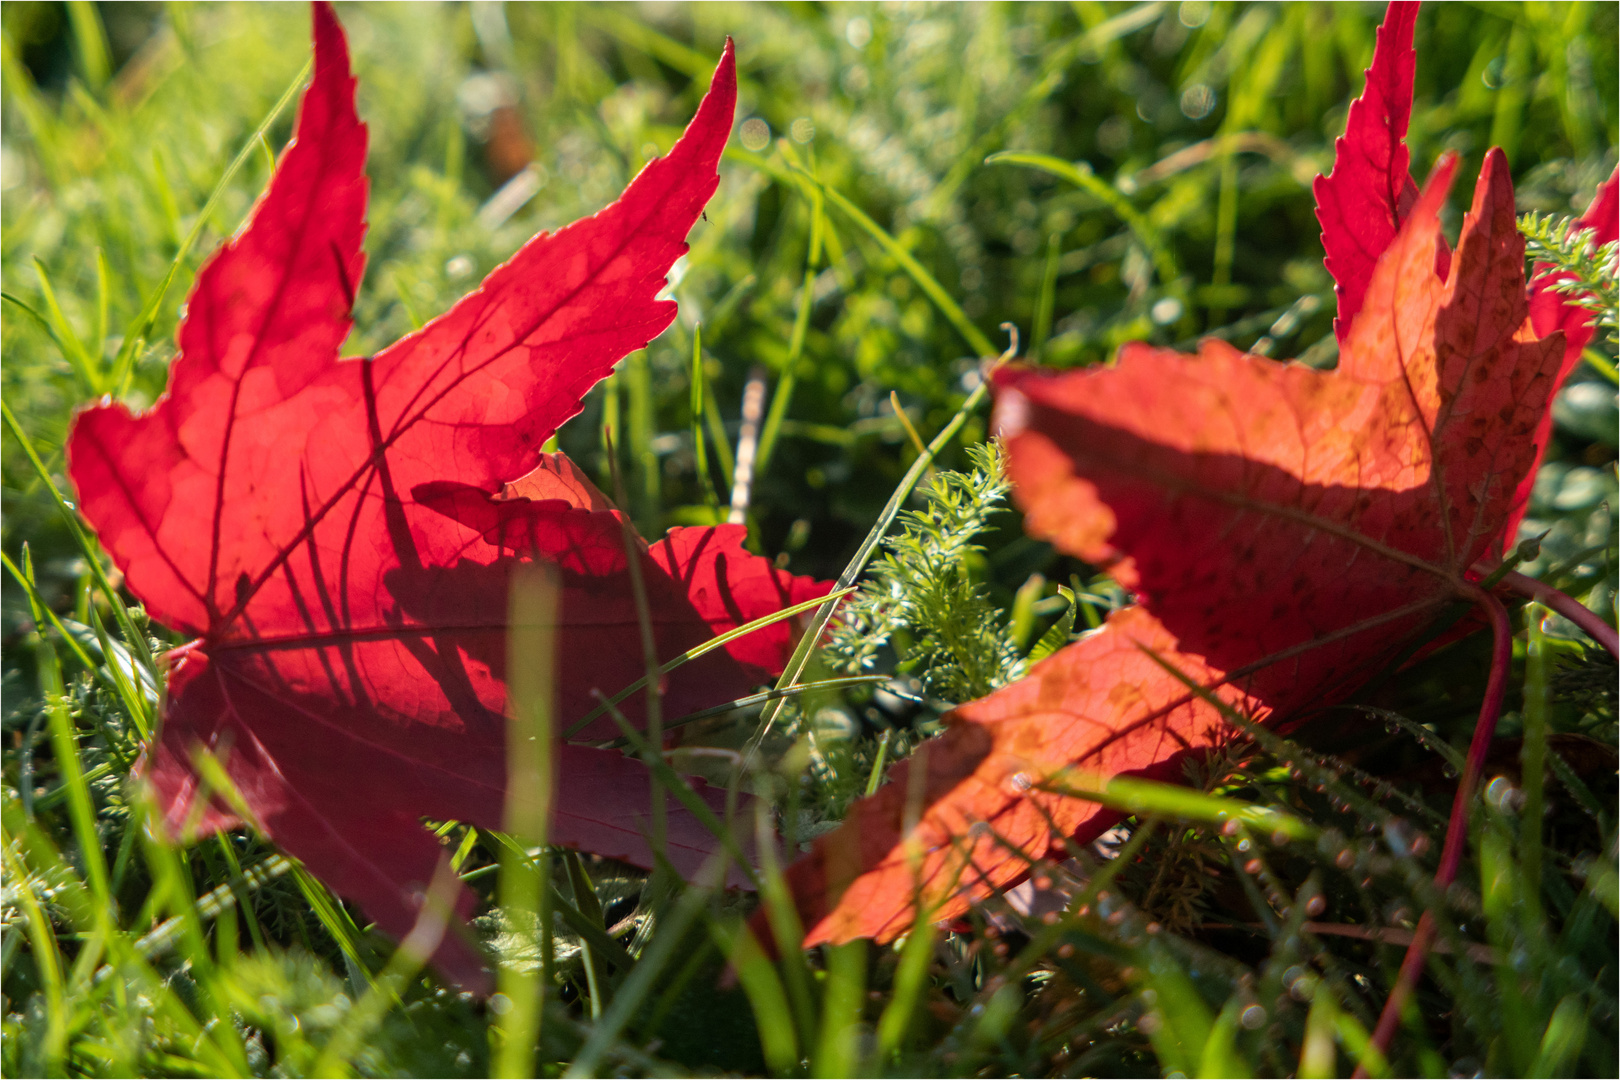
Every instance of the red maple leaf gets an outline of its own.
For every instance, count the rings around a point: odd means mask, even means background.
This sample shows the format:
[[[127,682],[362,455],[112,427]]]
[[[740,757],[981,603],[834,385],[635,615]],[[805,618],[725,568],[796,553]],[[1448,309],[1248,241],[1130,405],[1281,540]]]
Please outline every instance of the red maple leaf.
[[[67,450],[81,510],[153,618],[198,637],[171,669],[161,734],[143,764],[171,826],[223,827],[233,820],[222,805],[194,806],[200,784],[191,764],[198,746],[218,754],[263,831],[396,937],[410,930],[442,849],[420,823],[424,816],[500,828],[504,793],[508,579],[523,558],[550,560],[561,574],[557,716],[562,727],[646,672],[628,565],[640,560],[662,661],[735,626],[827,590],[743,551],[741,526],[677,529],[656,546],[626,545],[622,517],[562,455],[542,455],[539,448],[618,359],[666,329],[677,305],[655,297],[717,181],[716,166],[732,124],[736,82],[730,43],[693,122],[668,156],[649,164],[611,207],[550,235],[538,235],[444,315],[371,358],[338,359],[363,266],[366,133],[356,114],[345,36],[328,6],[314,7],[315,71],[292,141],[246,227],[203,266],[187,306],[166,396],[143,416],[103,403],[78,416]],[[551,841],[651,866],[642,829],[651,789],[643,766],[614,752],[564,745],[559,751]],[[675,670],[665,692],[676,713],[731,699],[785,663],[789,631],[781,624]],[[670,810],[667,855],[676,868],[693,870],[716,843],[686,812]],[[450,935],[435,958],[441,969],[471,987],[487,984],[478,957]]]
[[[1276,723],[1341,700],[1391,659],[1450,602],[1481,599],[1477,566],[1495,564],[1518,513],[1518,488],[1534,468],[1551,396],[1564,369],[1563,335],[1540,336],[1528,317],[1524,262],[1507,163],[1499,150],[1488,154],[1455,253],[1448,253],[1438,221],[1457,163],[1445,156],[1421,193],[1406,194],[1399,79],[1387,75],[1351,113],[1351,168],[1327,189],[1338,221],[1366,231],[1361,247],[1327,245],[1340,281],[1344,339],[1337,370],[1325,372],[1243,353],[1210,339],[1195,358],[1140,344],[1124,346],[1114,367],[1055,375],[1019,369],[998,375],[997,419],[1028,532],[1107,569],[1140,599],[1088,636],[1035,666],[1025,679],[947,715],[947,728],[788,872],[811,944],[869,936],[884,941],[906,931],[921,910],[942,920],[1026,874],[1032,861],[1097,836],[1121,815],[1061,789],[1095,790],[1122,773],[1178,782],[1186,755],[1203,753],[1238,733],[1186,680],[1256,721]],[[1410,43],[1410,9],[1393,4],[1371,71],[1392,72]],[[1369,108],[1399,120],[1381,146],[1370,147]],[[1350,187],[1354,169],[1388,198],[1383,206]]]
[[[1413,0],[1392,0],[1377,34],[1375,50],[1362,95],[1350,105],[1345,134],[1335,142],[1335,162],[1328,176],[1318,176],[1313,187],[1326,255],[1325,265],[1334,278],[1339,310],[1334,329],[1342,344],[1362,303],[1375,263],[1394,238],[1416,198],[1418,190],[1409,170],[1410,156],[1404,141],[1411,115],[1416,58],[1413,42],[1419,4]],[[1535,331],[1544,336],[1561,328],[1565,333],[1565,358],[1555,381],[1560,385],[1577,364],[1594,331],[1590,311],[1552,288],[1563,276],[1538,263],[1530,283],[1530,314]],[[1619,168],[1600,188],[1576,228],[1593,230],[1595,245],[1613,242],[1620,233],[1620,172]],[[1528,504],[1537,469],[1532,466],[1523,479],[1503,537],[1511,544]],[[1545,413],[1535,434],[1538,467],[1551,433],[1552,413]],[[1450,252],[1442,240],[1436,247],[1436,273],[1445,278]]]

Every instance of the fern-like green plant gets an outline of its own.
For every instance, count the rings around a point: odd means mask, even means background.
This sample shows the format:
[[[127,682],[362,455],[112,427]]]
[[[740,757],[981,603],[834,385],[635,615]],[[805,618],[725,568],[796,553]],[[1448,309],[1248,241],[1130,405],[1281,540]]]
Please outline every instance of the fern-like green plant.
[[[1620,259],[1620,241],[1597,245],[1593,228],[1578,228],[1578,219],[1561,215],[1540,215],[1532,212],[1519,217],[1518,228],[1526,239],[1526,255],[1537,264],[1547,267],[1542,273],[1560,275],[1551,287],[1573,303],[1592,311],[1596,327],[1608,329],[1608,340],[1612,343],[1620,342],[1620,334],[1617,330],[1617,308],[1620,304],[1620,291],[1617,287],[1617,263]]]
[[[845,606],[826,651],[830,664],[855,673],[871,669],[883,647],[905,630],[912,635],[909,644],[896,644],[901,664],[918,672],[930,690],[954,702],[978,698],[1022,674],[1024,664],[1002,613],[991,603],[985,587],[973,579],[967,564],[968,553],[979,550],[973,539],[986,530],[1011,486],[1005,476],[1003,451],[998,441],[968,448],[973,467],[966,472],[938,471],[925,490],[926,508],[901,514],[901,532],[885,541],[886,552],[873,566],[867,581]]]

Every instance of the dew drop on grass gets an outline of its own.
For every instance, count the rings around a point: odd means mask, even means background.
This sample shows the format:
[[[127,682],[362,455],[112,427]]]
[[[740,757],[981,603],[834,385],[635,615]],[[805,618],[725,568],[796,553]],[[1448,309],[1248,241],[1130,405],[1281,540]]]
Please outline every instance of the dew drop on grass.
[[[1326,906],[1325,899],[1319,894],[1311,896],[1307,901],[1305,907],[1308,915],[1315,916],[1322,914]]]
[[[1251,875],[1259,873],[1262,868],[1262,864],[1258,857],[1247,861],[1244,866],[1245,871]]]

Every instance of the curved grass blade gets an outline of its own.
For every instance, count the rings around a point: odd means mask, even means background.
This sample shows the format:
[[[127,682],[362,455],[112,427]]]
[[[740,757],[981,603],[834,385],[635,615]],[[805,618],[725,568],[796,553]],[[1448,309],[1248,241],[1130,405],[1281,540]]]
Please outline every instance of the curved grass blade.
[[[313,57],[305,62],[290,84],[224,171],[197,215],[191,228],[182,239],[166,274],[134,319],[126,327],[123,342],[113,364],[108,384],[118,396],[127,392],[139,344],[145,340],[156,320],[157,313],[189,252],[219,204],[230,182],[257,150],[271,127],[295,98],[313,70]]]
[[[711,639],[702,644],[675,657],[656,669],[657,676],[665,675],[684,664],[733,641],[765,627],[823,605],[830,599],[840,599],[853,591],[853,587],[844,587],[841,591],[797,604],[752,621]],[[571,736],[624,700],[647,686],[649,679],[645,676],[608,698],[563,732],[564,739]],[[738,706],[726,705],[717,708],[722,712]],[[712,711],[700,715],[716,715]]]

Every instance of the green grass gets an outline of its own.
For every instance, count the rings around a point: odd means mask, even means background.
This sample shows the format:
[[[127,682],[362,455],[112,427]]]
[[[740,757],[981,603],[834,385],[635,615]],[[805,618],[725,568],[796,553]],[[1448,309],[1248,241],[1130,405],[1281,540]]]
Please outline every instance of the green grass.
[[[420,940],[400,947],[248,830],[178,848],[156,839],[130,772],[157,715],[153,658],[178,640],[146,619],[65,507],[62,449],[73,407],[105,392],[143,406],[162,392],[180,305],[201,259],[241,223],[287,136],[309,36],[304,7],[7,3],[4,12],[0,250],[3,525],[3,1024],[0,1069],[8,1075],[475,1075],[540,1072],[733,1072],[828,1075],[1333,1074],[1614,1074],[1616,1067],[1615,673],[1561,620],[1522,610],[1511,692],[1459,884],[1440,897],[1430,886],[1457,762],[1477,711],[1489,649],[1465,639],[1282,738],[1264,732],[1197,768],[1186,789],[1131,785],[1104,794],[1132,816],[1102,844],[1034,872],[1069,896],[1047,919],[1018,917],[999,897],[951,928],[920,927],[896,947],[857,945],[768,959],[740,922],[755,900],[444,823],[457,870],[486,902],[477,930],[504,963],[504,999],[471,1000],[421,967]],[[1309,196],[1369,59],[1379,6],[1076,3],[1071,5],[344,6],[372,144],[369,267],[348,352],[367,354],[445,308],[529,236],[598,209],[687,121],[728,32],[738,39],[741,129],[677,287],[678,323],[594,392],[559,443],[606,487],[614,482],[602,429],[611,424],[624,497],[644,534],[713,517],[730,500],[744,386],[757,368],[769,393],[746,522],[760,550],[828,579],[875,554],[917,602],[836,655],[802,657],[805,680],[828,681],[856,653],[890,679],[883,690],[845,682],[688,724],[686,743],[759,750],[749,782],[773,799],[784,846],[758,868],[773,922],[789,931],[779,866],[933,730],[948,697],[1008,679],[1063,619],[1083,629],[1124,598],[1093,570],[1022,536],[1016,512],[963,515],[962,492],[990,495],[983,410],[960,411],[1012,322],[1027,354],[1055,367],[1098,363],[1131,338],[1187,347],[1203,334],[1321,366],[1334,363],[1333,303]],[[1425,7],[1410,142],[1417,173],[1449,147],[1473,170],[1493,143],[1508,151],[1523,212],[1570,215],[1615,165],[1617,10],[1603,3]],[[1602,341],[1561,398],[1525,534],[1548,534],[1527,568],[1612,620],[1616,580],[1614,347]],[[1366,1042],[1419,911],[1436,910],[1442,943],[1387,1064],[1365,1059]],[[540,190],[516,208],[493,198],[527,144]],[[900,509],[914,511],[887,557],[864,543]],[[907,424],[926,442],[959,423],[941,449],[931,487]],[[959,576],[928,576],[927,544],[961,553]]]

